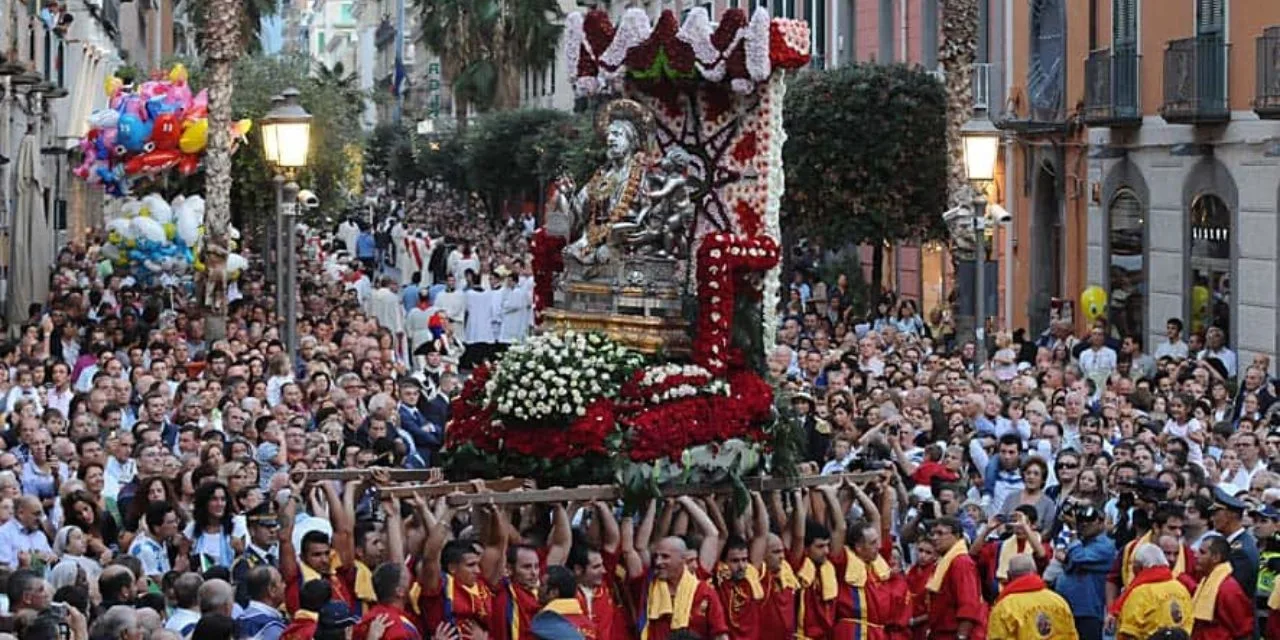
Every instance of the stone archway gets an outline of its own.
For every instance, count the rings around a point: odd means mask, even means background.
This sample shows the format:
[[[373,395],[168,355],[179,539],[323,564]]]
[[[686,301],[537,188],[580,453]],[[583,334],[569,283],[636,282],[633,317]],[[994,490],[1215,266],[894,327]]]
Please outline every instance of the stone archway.
[[[1065,232],[1063,222],[1063,204],[1064,198],[1060,157],[1055,153],[1043,153],[1036,164],[1032,185],[1030,235],[1030,294],[1028,302],[1028,324],[1034,336],[1047,329],[1052,298],[1063,297],[1063,259],[1065,248]]]
[[[1236,182],[1227,167],[1215,158],[1206,156],[1192,168],[1184,182],[1182,196],[1185,223],[1184,282],[1184,314],[1189,330],[1204,330],[1210,325],[1217,325],[1227,333],[1227,344],[1238,349],[1237,279],[1239,200]]]

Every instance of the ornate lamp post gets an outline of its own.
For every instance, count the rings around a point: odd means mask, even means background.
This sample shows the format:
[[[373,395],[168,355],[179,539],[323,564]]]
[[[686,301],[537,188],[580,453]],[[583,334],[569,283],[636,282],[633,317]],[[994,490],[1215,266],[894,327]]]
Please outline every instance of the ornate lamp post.
[[[986,250],[985,235],[987,202],[985,192],[987,185],[994,180],[999,148],[999,131],[987,117],[971,118],[962,129],[964,159],[966,174],[974,189],[973,220],[976,243],[975,270],[975,333],[977,351],[976,355],[978,366],[985,365],[987,355],[985,330],[986,326],[985,290]]]
[[[292,363],[297,357],[296,300],[296,277],[295,234],[298,205],[297,199],[300,188],[296,181],[297,171],[306,166],[309,152],[311,115],[298,104],[299,91],[291,88],[282,92],[278,101],[273,99],[273,107],[261,121],[264,152],[267,160],[274,168],[277,187],[278,239],[277,266],[278,310],[286,324],[286,344]]]

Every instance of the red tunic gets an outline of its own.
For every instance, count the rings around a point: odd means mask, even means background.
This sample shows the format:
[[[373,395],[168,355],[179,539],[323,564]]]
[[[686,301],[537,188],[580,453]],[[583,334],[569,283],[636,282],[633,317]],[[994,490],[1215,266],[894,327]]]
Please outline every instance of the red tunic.
[[[989,602],[993,601],[1002,588],[998,583],[999,555],[1003,540],[992,540],[984,544],[979,551],[977,558],[977,563],[983,582],[984,594]],[[1037,569],[1037,574],[1043,574],[1054,552],[1051,545],[1047,543],[1042,543],[1045,552],[1039,557],[1033,556]],[[1028,542],[1024,541],[1019,546],[1020,551],[1026,550]]]
[[[764,591],[760,614],[760,637],[766,640],[788,639],[794,637],[796,630],[796,605],[797,589],[784,586],[778,573],[770,571],[766,568],[762,572],[762,584]]]
[[[333,600],[343,602],[355,612],[359,612],[359,602],[355,595],[356,567],[353,565],[341,567],[328,574]],[[295,570],[286,575],[281,575],[286,585],[286,607],[290,613],[296,613],[300,606],[300,592],[303,582],[302,571]]]
[[[572,624],[582,635],[585,640],[596,640],[600,638],[597,627],[590,617],[585,614],[559,614]]]
[[[801,611],[798,619],[797,640],[828,640],[833,635],[836,619],[836,600],[824,600],[822,584],[819,578],[822,567],[818,567],[814,581],[806,587],[801,587],[799,594]],[[790,560],[793,570],[799,573],[804,565],[805,557]],[[837,567],[835,573],[838,583],[843,577],[842,567]]]
[[[411,616],[400,608],[392,605],[377,604],[366,611],[353,633],[353,640],[366,640],[371,625],[375,619],[381,616],[385,616],[390,620],[386,630],[378,640],[422,640],[422,636]]]
[[[291,622],[281,634],[280,640],[312,640],[317,628],[317,618],[315,613],[309,612],[299,612],[305,614],[302,618],[296,614]]]
[[[926,596],[926,586],[936,567],[936,562],[925,565],[913,565],[907,572],[905,577],[909,587],[910,603],[910,617],[914,618],[928,616],[928,600]],[[927,640],[927,625],[921,624],[912,629],[911,639],[916,640]]]
[[[889,592],[869,565],[866,569],[867,573],[866,582],[861,588],[846,583],[845,578],[851,552],[845,549],[837,549],[831,554],[830,559],[836,570],[840,588],[836,603],[836,623],[833,633],[834,640],[882,640],[886,638],[885,625],[890,617],[893,606]]]
[[[442,575],[441,581],[424,587],[419,597],[419,604],[425,623],[424,628],[434,630],[439,623],[447,621],[454,624],[459,628],[464,640],[470,640],[467,630],[469,622],[487,630],[490,622],[490,614],[494,607],[494,595],[484,581],[480,581],[470,591],[460,585],[453,585],[453,593],[446,597],[444,590],[444,583],[449,576]]]
[[[1213,622],[1206,622],[1196,618],[1191,635],[1192,640],[1235,640],[1241,638],[1252,637],[1255,624],[1251,602],[1234,577],[1228,576],[1220,585],[1215,602]],[[1277,638],[1268,633],[1267,638]],[[1269,619],[1269,628],[1273,621]],[[1272,618],[1276,617],[1273,611]]]
[[[488,626],[491,640],[535,640],[531,630],[532,619],[541,608],[537,594],[513,582],[508,578],[503,578],[495,590],[493,605],[490,611],[490,622]]]
[[[715,590],[706,582],[699,580],[694,594],[688,629],[703,640],[713,640],[718,636],[727,635],[729,630],[724,611]],[[667,640],[671,632],[671,616],[665,616],[647,621],[647,640]],[[649,578],[642,576],[630,580],[630,588],[637,603],[647,602],[647,591],[649,587]]]
[[[984,640],[987,609],[981,594],[980,580],[976,564],[968,554],[962,554],[953,559],[943,579],[940,590],[936,593],[926,591],[928,598],[928,624],[930,640],[952,640],[956,635],[960,621],[965,620],[973,623],[970,640]]]
[[[618,560],[616,554],[601,552],[606,574],[601,585],[592,590],[590,599],[581,587],[576,597],[584,612],[594,624],[597,637],[603,640],[630,640],[631,622],[628,618],[620,594],[616,592],[613,579],[616,574]]]
[[[886,598],[890,604],[890,610],[885,621],[886,629],[886,637],[890,640],[910,640],[912,636],[909,625],[913,609],[912,597],[909,585],[904,574],[895,572],[881,585],[886,594]]]
[[[725,611],[730,640],[760,640],[760,620],[762,600],[754,599],[750,585],[746,580],[735,580],[731,578],[717,581],[716,590]]]

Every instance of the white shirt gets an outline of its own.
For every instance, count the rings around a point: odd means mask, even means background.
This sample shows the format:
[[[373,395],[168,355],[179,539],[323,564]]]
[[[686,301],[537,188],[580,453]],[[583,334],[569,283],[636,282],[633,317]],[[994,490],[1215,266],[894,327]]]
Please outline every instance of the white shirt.
[[[118,495],[120,488],[133,480],[137,473],[136,460],[131,457],[122,463],[116,457],[112,456],[107,459],[104,471],[104,485],[103,494],[107,497],[115,499]]]
[[[399,295],[388,288],[383,287],[375,290],[372,295],[370,301],[371,313],[381,327],[389,330],[393,336],[405,333],[403,304]]]
[[[438,294],[435,303],[436,306],[444,310],[451,323],[460,325],[465,320],[467,309],[467,301],[465,293],[456,289],[452,291],[444,291]]]
[[[1105,387],[1105,380],[1115,369],[1117,362],[1117,354],[1112,348],[1105,346],[1095,349],[1091,347],[1083,351],[1079,357],[1079,363],[1086,376],[1100,382],[1099,388]]]
[[[43,404],[40,397],[40,392],[34,386],[26,389],[16,386],[10,389],[5,401],[5,412],[9,413],[13,411],[16,403],[24,397],[33,401],[36,406],[36,415],[43,414]]]
[[[1171,357],[1182,361],[1188,357],[1188,345],[1180,339],[1176,342],[1171,342],[1167,341],[1159,345],[1154,354],[1156,360],[1165,357]]]
[[[1235,353],[1230,349],[1225,346],[1219,350],[1213,351],[1207,348],[1201,351],[1199,355],[1199,360],[1205,360],[1210,357],[1218,358],[1222,362],[1227,373],[1227,378],[1232,378],[1236,377],[1237,371],[1237,358]]]
[[[1194,418],[1190,418],[1185,424],[1179,424],[1171,418],[1166,421],[1163,432],[1186,441],[1188,448],[1188,463],[1203,466],[1203,450],[1200,444],[1191,439],[1191,434],[1201,432],[1204,427]]]
[[[510,344],[523,342],[530,324],[528,316],[532,308],[531,291],[519,285],[512,289],[502,288],[501,328],[499,334],[499,342]]]
[[[0,564],[4,564],[16,569],[18,565],[18,553],[23,552],[30,553],[34,552],[53,553],[43,529],[25,530],[15,517],[0,527]]]
[[[183,634],[187,627],[194,625],[200,620],[201,614],[196,610],[180,609],[174,609],[165,625],[165,629],[174,631]]]
[[[172,569],[166,546],[154,540],[144,532],[140,532],[131,545],[128,553],[142,561],[143,571],[147,576],[156,577],[162,576]]]
[[[500,293],[495,291],[482,291],[473,289],[466,292],[466,315],[464,343],[468,345],[478,343],[493,343],[497,341],[496,326],[498,318],[496,313],[500,308],[501,300]]]

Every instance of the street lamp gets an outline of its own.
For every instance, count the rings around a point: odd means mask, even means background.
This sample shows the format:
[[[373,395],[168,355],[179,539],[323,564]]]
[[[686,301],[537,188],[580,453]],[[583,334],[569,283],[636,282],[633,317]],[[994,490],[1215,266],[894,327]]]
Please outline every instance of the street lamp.
[[[278,239],[277,262],[277,312],[286,322],[286,345],[292,363],[297,357],[296,278],[295,233],[298,210],[297,198],[300,188],[296,181],[297,171],[306,166],[309,152],[311,115],[298,104],[299,92],[291,87],[272,100],[272,107],[261,120],[264,154],[275,171],[274,179],[277,186],[277,235]]]
[[[975,319],[976,355],[979,366],[986,364],[986,338],[985,279],[986,257],[985,236],[986,200],[985,193],[986,185],[994,180],[999,146],[999,132],[988,118],[984,116],[980,118],[971,118],[961,130],[966,175],[974,187],[973,218],[976,246],[975,271]]]

